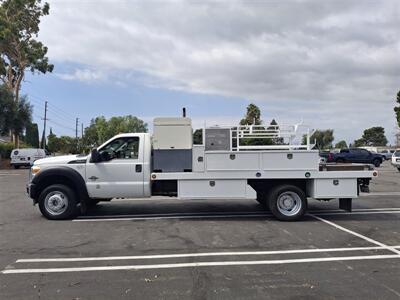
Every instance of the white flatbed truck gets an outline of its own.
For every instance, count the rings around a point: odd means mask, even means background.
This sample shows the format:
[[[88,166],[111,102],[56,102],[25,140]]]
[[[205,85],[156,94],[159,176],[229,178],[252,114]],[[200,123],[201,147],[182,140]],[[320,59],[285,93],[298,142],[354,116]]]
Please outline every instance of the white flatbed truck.
[[[328,200],[338,198],[340,208],[351,211],[352,199],[358,197],[360,191],[367,191],[370,179],[378,175],[371,165],[341,164],[320,164],[318,150],[313,150],[309,140],[310,132],[307,128],[307,145],[294,144],[301,126],[254,126],[250,125],[242,126],[214,127],[202,128],[202,145],[193,145],[191,119],[184,118],[155,118],[153,136],[148,133],[128,133],[116,135],[86,156],[69,155],[36,160],[31,169],[27,191],[35,204],[39,204],[40,211],[47,219],[64,219],[73,217],[80,209],[83,214],[88,207],[94,205],[100,201],[109,201],[114,198],[150,198],[154,196],[171,196],[183,199],[255,199],[280,220],[289,221],[300,219],[306,212],[308,199]],[[278,141],[273,145],[264,145],[261,141],[272,141]]]

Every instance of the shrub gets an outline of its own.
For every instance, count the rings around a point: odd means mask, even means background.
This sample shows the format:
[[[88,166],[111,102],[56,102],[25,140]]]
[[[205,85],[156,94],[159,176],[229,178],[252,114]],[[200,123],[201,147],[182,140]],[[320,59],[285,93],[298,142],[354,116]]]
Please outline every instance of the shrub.
[[[3,159],[9,159],[12,151],[14,149],[14,145],[11,143],[0,143],[0,157]]]

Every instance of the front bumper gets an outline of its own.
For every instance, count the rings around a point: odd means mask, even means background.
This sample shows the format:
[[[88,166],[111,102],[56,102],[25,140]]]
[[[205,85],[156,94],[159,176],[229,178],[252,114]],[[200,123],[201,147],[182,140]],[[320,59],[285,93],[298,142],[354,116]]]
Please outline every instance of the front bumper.
[[[34,204],[38,203],[37,202],[37,196],[36,189],[36,185],[30,182],[26,186],[26,191],[28,195],[33,201]]]

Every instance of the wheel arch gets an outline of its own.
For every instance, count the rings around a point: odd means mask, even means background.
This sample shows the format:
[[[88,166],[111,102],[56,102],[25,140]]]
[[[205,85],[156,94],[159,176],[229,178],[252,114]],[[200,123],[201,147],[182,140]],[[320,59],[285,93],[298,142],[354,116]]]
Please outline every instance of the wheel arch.
[[[272,189],[278,186],[285,185],[293,185],[301,189],[307,196],[307,183],[308,179],[248,179],[248,184],[258,193],[267,193]]]
[[[56,167],[49,167],[40,172],[32,179],[32,183],[35,187],[32,191],[30,197],[37,203],[40,193],[47,187],[54,184],[63,184],[71,188],[76,193],[78,197],[77,202],[85,201],[89,198],[87,190],[85,181],[81,175],[75,170],[71,168],[64,166],[58,166]]]

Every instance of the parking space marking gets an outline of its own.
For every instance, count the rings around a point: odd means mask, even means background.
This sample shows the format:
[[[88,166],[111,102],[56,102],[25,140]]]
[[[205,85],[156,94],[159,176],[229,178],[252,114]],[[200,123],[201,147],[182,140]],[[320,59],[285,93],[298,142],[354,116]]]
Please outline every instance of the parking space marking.
[[[397,192],[378,192],[362,193],[360,195],[361,197],[370,196],[400,196],[400,191],[395,191]]]
[[[76,272],[99,271],[133,270],[160,269],[182,268],[195,267],[229,266],[258,265],[272,265],[285,264],[308,263],[323,262],[346,261],[372,260],[389,259],[399,259],[400,255],[370,255],[368,256],[358,256],[336,257],[312,258],[293,259],[275,260],[242,261],[197,262],[185,263],[156,264],[152,265],[134,265],[112,266],[81,267],[52,268],[22,269],[6,269],[0,272],[3,274],[21,274],[44,273],[57,273]]]
[[[0,176],[19,176],[23,174],[17,174],[19,173],[15,174],[10,174],[4,173],[0,173]]]
[[[362,211],[344,212],[334,212],[318,213],[313,215],[316,215],[322,216],[327,215],[359,215],[378,214],[400,214],[400,210],[398,211]]]
[[[217,212],[219,213],[211,212],[206,213],[177,213],[155,214],[122,215],[102,215],[81,217],[71,220],[74,222],[98,222],[121,221],[135,221],[152,220],[175,219],[202,219],[225,218],[249,218],[272,217],[272,213],[258,212]],[[400,208],[385,208],[381,209],[356,209],[352,212],[345,212],[342,210],[329,210],[311,211],[309,215],[311,216],[320,215],[348,215],[355,214],[353,215],[361,214],[359,215],[368,214],[400,214]]]
[[[373,246],[375,247],[330,248],[308,249],[286,250],[258,251],[222,252],[189,253],[162,254],[156,255],[147,255],[125,256],[94,257],[88,257],[44,258],[18,259],[15,263],[26,263],[49,262],[75,262],[98,261],[125,260],[153,259],[174,258],[200,257],[219,256],[242,256],[246,255],[250,256],[257,255],[265,255],[288,254],[316,253],[335,252],[380,250],[388,250],[380,246]],[[396,246],[392,248],[398,247]]]
[[[251,213],[231,214],[211,214],[205,213],[197,215],[198,214],[174,214],[173,216],[165,215],[167,216],[161,215],[154,217],[145,215],[141,215],[137,217],[125,217],[123,216],[115,218],[110,218],[107,216],[97,216],[94,218],[79,218],[71,220],[74,222],[92,222],[115,221],[129,221],[152,220],[175,219],[203,219],[226,218],[251,218],[268,217],[272,217],[272,214],[268,213],[257,213],[249,212]]]
[[[400,251],[391,246],[389,246],[385,244],[368,237],[351,230],[348,229],[335,223],[320,217],[316,215],[308,214],[312,217],[327,224],[347,233],[351,234],[355,236],[365,240],[369,242],[387,249],[388,250],[395,253],[400,257]]]

